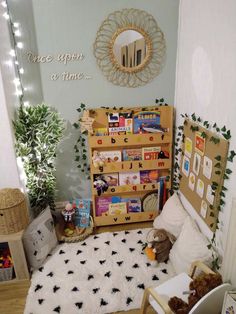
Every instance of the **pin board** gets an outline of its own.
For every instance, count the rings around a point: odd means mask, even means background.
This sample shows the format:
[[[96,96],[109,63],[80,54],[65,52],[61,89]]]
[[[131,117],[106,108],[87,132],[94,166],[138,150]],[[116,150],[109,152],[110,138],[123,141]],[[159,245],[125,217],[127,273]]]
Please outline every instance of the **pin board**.
[[[212,231],[215,231],[217,223],[220,203],[220,194],[222,190],[227,159],[228,154],[229,142],[217,134],[189,120],[185,120],[183,133],[184,135],[184,140],[182,150],[183,154],[181,159],[180,168],[181,179],[179,188],[189,202],[196,211]]]

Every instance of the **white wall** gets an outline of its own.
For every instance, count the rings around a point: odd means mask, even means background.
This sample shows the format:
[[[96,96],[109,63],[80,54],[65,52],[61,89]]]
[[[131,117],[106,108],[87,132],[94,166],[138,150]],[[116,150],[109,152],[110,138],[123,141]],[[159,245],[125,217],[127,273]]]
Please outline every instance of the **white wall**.
[[[232,136],[230,148],[235,150],[236,146],[236,108],[235,104],[236,94],[235,82],[236,82],[236,14],[236,0],[181,0],[179,12],[179,28],[177,58],[176,89],[175,101],[177,112],[177,123],[180,123],[180,113],[193,113],[210,122],[215,122],[220,126],[226,125],[227,128],[231,130]],[[226,204],[223,211],[220,216],[220,232],[218,232],[217,241],[218,247],[223,251],[226,245],[227,231],[229,223],[232,199],[236,194],[235,184],[236,172],[235,161],[234,164],[230,165],[233,171],[230,181],[225,184],[228,189],[226,200]]]
[[[4,8],[0,5],[0,30],[1,28],[0,37],[0,108],[0,179],[0,189],[8,187],[13,188],[20,188],[22,187],[17,166],[15,153],[14,146],[14,142],[11,122],[11,118],[13,117],[15,106],[18,102],[18,100],[15,94],[15,87],[13,83],[15,76],[14,68],[13,64],[9,63],[9,60],[12,60],[9,54],[11,47],[10,39],[8,35],[8,23],[2,16],[4,12]],[[11,104],[8,107],[7,104]]]
[[[63,200],[75,197],[90,197],[90,183],[81,179],[77,169],[77,165],[74,161],[74,147],[77,137],[77,132],[71,127],[78,117],[76,109],[82,101],[90,107],[146,105],[154,104],[156,98],[164,97],[169,104],[173,104],[174,98],[177,35],[178,13],[178,0],[151,0],[147,1],[139,0],[99,0],[99,5],[95,4],[94,0],[49,0],[32,0],[38,51],[40,55],[67,53],[80,52],[84,54],[85,58],[83,62],[71,62],[67,65],[54,62],[40,65],[42,85],[44,101],[57,109],[67,123],[66,135],[60,147],[57,166],[58,200]],[[98,67],[93,52],[93,44],[96,37],[96,33],[102,22],[110,13],[127,7],[142,9],[153,15],[165,36],[167,47],[167,58],[162,73],[147,85],[135,89],[116,86],[107,81]],[[71,81],[52,81],[49,76],[53,73],[62,73],[64,70],[73,73],[83,72],[93,78],[89,80]],[[31,68],[37,65],[29,64]]]

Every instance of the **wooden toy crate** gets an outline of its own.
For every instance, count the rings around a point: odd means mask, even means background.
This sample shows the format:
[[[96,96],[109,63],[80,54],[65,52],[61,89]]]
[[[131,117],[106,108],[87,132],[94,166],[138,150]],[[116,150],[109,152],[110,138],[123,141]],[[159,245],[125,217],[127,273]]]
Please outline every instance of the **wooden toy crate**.
[[[22,230],[28,225],[29,221],[28,211],[24,194],[18,189],[5,188],[0,190],[0,234],[5,235],[9,234],[16,233]]]

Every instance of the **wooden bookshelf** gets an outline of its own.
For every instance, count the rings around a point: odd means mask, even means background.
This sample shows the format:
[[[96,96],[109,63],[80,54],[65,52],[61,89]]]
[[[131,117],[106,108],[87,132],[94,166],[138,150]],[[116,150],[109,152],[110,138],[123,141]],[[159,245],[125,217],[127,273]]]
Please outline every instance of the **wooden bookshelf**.
[[[99,197],[95,188],[93,187],[94,175],[111,173],[136,172],[147,170],[159,170],[160,176],[168,177],[166,184],[167,189],[171,188],[172,151],[173,135],[173,107],[169,106],[163,106],[159,107],[146,107],[145,111],[160,111],[160,125],[167,131],[162,133],[129,134],[113,135],[108,135],[100,136],[90,135],[88,139],[91,163],[90,164],[91,184],[92,192],[93,214],[94,221],[96,226],[101,226],[117,224],[123,224],[146,221],[152,221],[158,215],[158,211],[152,211],[132,212],[116,215],[110,215],[106,213],[101,216],[96,216],[96,198]],[[169,158],[164,159],[125,161],[121,161],[105,163],[102,167],[94,167],[92,160],[94,150],[99,151],[116,151],[118,150],[148,147],[155,147],[158,146],[163,150],[167,150],[169,154]],[[145,184],[137,184],[112,186],[104,193],[100,196],[113,196],[113,195],[130,198],[138,197],[143,198],[146,194],[158,189],[158,183],[147,183]],[[133,108],[125,108],[121,110],[107,109],[101,109],[91,110],[90,116],[95,119],[93,126],[95,128],[108,128],[108,113],[143,111],[144,108],[138,107]]]

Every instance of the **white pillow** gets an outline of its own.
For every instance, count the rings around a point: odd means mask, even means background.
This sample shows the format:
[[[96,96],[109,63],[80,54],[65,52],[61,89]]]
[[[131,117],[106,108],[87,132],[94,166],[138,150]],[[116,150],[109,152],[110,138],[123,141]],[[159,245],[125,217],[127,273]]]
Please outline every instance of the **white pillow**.
[[[181,231],[183,224],[185,220],[188,215],[183,206],[177,194],[175,193],[165,202],[164,206],[160,215],[156,217],[153,224],[154,228],[160,229],[162,228],[171,233],[176,237],[178,237]]]
[[[50,252],[57,244],[57,239],[56,235],[53,221],[50,209],[48,206],[44,211],[39,214],[30,224],[25,231],[23,237],[24,248],[25,248],[27,259],[30,265],[33,269],[40,267],[47,256]]]
[[[177,274],[184,272],[188,273],[190,269],[192,262],[199,260],[203,262],[209,266],[212,260],[212,256],[211,251],[206,246],[210,243],[207,239],[199,230],[196,224],[190,216],[185,219],[185,221],[181,232],[178,238],[174,244],[170,252],[169,258]]]

